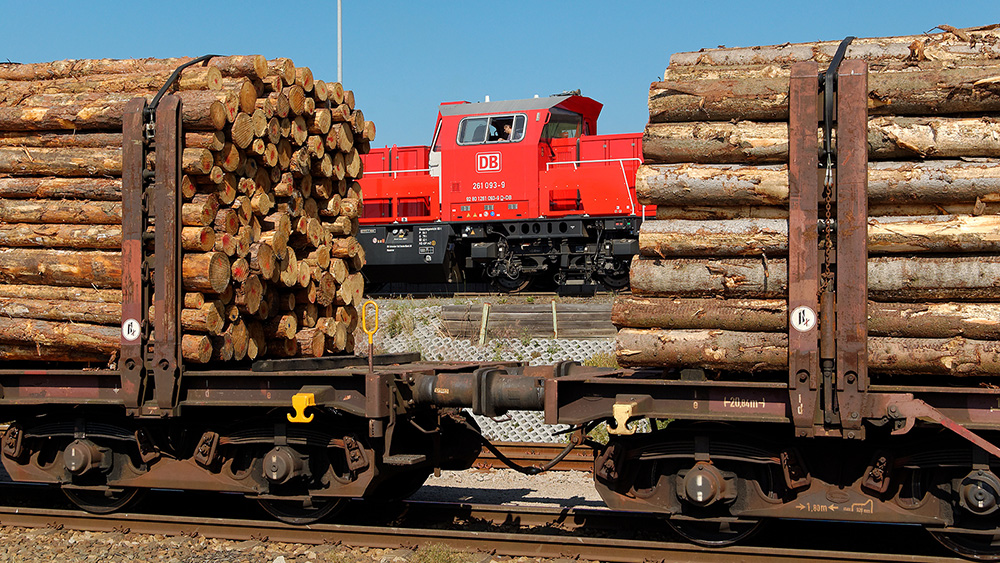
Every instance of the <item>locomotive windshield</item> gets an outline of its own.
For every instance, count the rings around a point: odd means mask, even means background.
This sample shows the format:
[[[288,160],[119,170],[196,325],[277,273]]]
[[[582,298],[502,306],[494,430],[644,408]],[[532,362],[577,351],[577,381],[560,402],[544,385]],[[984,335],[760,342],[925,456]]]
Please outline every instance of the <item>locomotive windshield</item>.
[[[478,144],[498,142],[517,142],[523,138],[526,119],[524,115],[501,115],[503,116],[474,117],[463,119],[459,125],[458,144],[463,145]]]
[[[549,140],[555,138],[571,138],[580,137],[583,133],[583,123],[582,118],[579,114],[558,108],[552,108],[550,111],[550,117],[544,128],[541,136],[542,140]]]

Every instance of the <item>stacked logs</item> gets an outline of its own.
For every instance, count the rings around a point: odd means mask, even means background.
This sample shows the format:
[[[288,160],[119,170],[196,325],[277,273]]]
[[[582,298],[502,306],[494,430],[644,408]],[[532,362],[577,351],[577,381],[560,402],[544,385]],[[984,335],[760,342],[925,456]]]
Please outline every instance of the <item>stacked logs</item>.
[[[788,87],[791,63],[815,59],[824,70],[840,42],[739,49],[722,48],[674,55],[662,81],[650,85],[650,120],[643,139],[645,163],[638,171],[637,194],[643,204],[657,206],[656,219],[643,223],[631,272],[632,295],[616,300],[612,318],[618,327],[617,358],[625,366],[696,367],[750,372],[787,370],[788,139]],[[869,370],[883,374],[996,375],[1000,373],[1000,160],[1000,32],[993,26],[919,36],[856,40],[847,51],[847,58],[865,58],[869,63],[868,286]]]
[[[181,97],[184,136],[181,222],[183,309],[181,313],[183,358],[194,363],[352,352],[363,285],[364,252],[355,237],[361,210],[361,159],[374,137],[374,127],[355,106],[353,93],[336,84],[314,79],[309,68],[295,66],[290,59],[267,60],[261,56],[216,57],[183,70],[168,92]],[[73,60],[34,64],[0,64],[0,359],[113,362],[121,343],[122,118],[127,102],[140,95],[150,101],[177,67],[190,58],[125,60]]]

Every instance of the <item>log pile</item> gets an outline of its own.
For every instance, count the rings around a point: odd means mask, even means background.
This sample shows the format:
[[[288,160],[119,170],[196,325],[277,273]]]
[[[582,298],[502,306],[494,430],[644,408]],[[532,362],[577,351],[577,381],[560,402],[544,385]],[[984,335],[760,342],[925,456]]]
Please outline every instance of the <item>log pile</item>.
[[[649,98],[650,121],[643,136],[644,164],[638,171],[637,192],[641,204],[656,206],[656,218],[641,225],[638,255],[631,266],[632,295],[618,298],[613,308],[613,322],[618,326],[617,357],[622,366],[690,367],[751,372],[788,370],[787,258],[788,248],[788,69],[797,61],[816,60],[824,70],[840,42],[746,48],[721,48],[673,55],[662,81],[651,84]],[[868,127],[869,167],[868,202],[869,369],[876,374],[1000,375],[1000,108],[1000,28],[993,26],[917,36],[855,40],[846,58],[864,58],[869,62]]]
[[[363,172],[359,155],[367,152],[376,131],[341,85],[314,79],[309,68],[295,66],[290,59],[267,60],[259,55],[214,58],[185,69],[169,92],[181,97],[184,136],[181,223],[183,307],[181,315],[183,357],[193,363],[354,352],[353,334],[363,293],[364,252],[355,237],[363,198],[357,180]],[[34,64],[0,64],[0,359],[20,360],[113,362],[121,349],[122,118],[127,102],[140,95],[150,101],[176,68],[191,59],[73,60]]]

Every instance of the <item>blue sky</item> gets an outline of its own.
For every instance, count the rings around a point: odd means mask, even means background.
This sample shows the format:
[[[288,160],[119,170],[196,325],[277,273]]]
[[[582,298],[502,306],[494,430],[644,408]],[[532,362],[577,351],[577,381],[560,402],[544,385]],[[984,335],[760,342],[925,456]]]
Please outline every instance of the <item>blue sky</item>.
[[[743,46],[840,39],[850,34],[861,37],[920,34],[940,24],[968,27],[1000,22],[1000,3],[996,0],[945,1],[907,0],[815,2],[647,1],[457,1],[421,2],[344,0],[344,86],[354,90],[359,107],[377,127],[376,145],[429,144],[438,104],[443,101],[523,98],[577,89],[605,104],[598,132],[613,133],[641,131],[647,119],[646,96],[649,84],[661,77],[672,53],[722,45]],[[4,2],[0,13],[0,61],[37,62],[71,58],[109,58],[199,56],[203,54],[259,54],[292,58],[297,65],[311,67],[315,77],[332,82],[337,77],[336,0],[209,2],[178,0],[167,2]]]

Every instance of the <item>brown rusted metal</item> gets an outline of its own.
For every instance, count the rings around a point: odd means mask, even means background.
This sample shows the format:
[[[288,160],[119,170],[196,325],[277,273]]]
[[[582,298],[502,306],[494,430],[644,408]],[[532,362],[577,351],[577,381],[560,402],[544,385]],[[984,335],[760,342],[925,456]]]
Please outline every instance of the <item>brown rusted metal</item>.
[[[818,125],[818,64],[814,62],[803,62],[792,65],[789,87],[789,139],[788,310],[790,315],[788,332],[789,354],[789,376],[788,383],[792,417],[797,437],[814,436],[814,418],[818,400],[819,363],[817,325],[819,311],[818,296],[819,280],[817,223],[818,217],[817,171],[818,159],[816,133]]]
[[[555,457],[566,447],[565,443],[498,442],[493,444],[504,456],[522,466],[539,465],[549,461]],[[562,460],[551,469],[556,470],[592,471],[594,464],[594,454],[592,449],[584,447],[579,447],[574,449]],[[487,449],[483,449],[474,465],[476,469],[505,468],[508,467],[498,459],[496,455]]]
[[[144,383],[145,367],[144,356],[146,317],[145,297],[148,284],[144,284],[142,236],[145,231],[145,213],[143,209],[143,196],[144,186],[143,171],[145,167],[144,113],[147,106],[146,98],[136,98],[128,103],[123,118],[122,193],[122,330],[120,361],[122,401],[127,409],[136,409],[140,404]]]
[[[181,338],[179,321],[181,281],[180,230],[180,197],[179,188],[183,139],[181,123],[181,99],[172,95],[162,97],[156,110],[156,168],[155,191],[156,195],[155,266],[155,313],[154,326],[156,339],[154,347],[153,364],[155,404],[149,414],[164,416],[173,415],[177,402],[178,382],[182,369],[180,349]]]
[[[867,130],[867,63],[863,60],[844,60],[839,70],[837,108],[837,243],[838,255],[836,285],[837,324],[836,329],[837,348],[836,377],[840,420],[846,438],[863,438],[862,408],[868,380],[867,365],[867,256],[867,177],[868,155]]]

